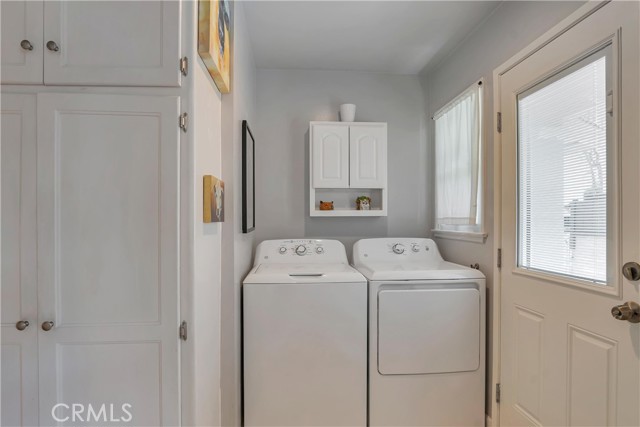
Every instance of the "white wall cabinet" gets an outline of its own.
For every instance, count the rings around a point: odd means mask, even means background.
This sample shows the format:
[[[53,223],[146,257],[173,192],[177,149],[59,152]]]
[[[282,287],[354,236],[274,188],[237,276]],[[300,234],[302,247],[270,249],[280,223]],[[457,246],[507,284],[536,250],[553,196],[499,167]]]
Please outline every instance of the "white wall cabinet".
[[[3,95],[2,102],[2,425],[54,425],[50,410],[58,403],[115,404],[116,416],[126,416],[119,406],[127,402],[137,425],[180,425],[178,309],[179,279],[179,130],[176,119],[179,114],[179,96],[64,94],[49,93],[34,95]],[[29,326],[19,331],[17,321],[29,321]],[[42,325],[53,322],[48,330]],[[98,426],[109,420],[99,420]]]
[[[179,60],[180,56],[180,1],[170,1],[34,1],[2,2],[2,83],[62,85],[140,86],[180,86]],[[28,40],[32,46],[32,50],[25,49],[21,44],[23,40]],[[5,63],[9,66],[5,72]]]
[[[310,122],[310,216],[386,216],[387,180],[387,123],[347,122]],[[369,196],[372,201],[371,211],[356,211],[355,199],[359,196]],[[317,207],[321,201],[334,201],[334,211],[322,211]]]
[[[386,188],[387,156],[387,132],[386,125],[362,125],[354,125],[349,127],[350,164],[350,175],[349,186],[353,188]]]
[[[313,186],[316,188],[349,188],[349,127],[340,125],[329,125],[322,125],[312,126],[312,155],[313,163],[312,172]]]

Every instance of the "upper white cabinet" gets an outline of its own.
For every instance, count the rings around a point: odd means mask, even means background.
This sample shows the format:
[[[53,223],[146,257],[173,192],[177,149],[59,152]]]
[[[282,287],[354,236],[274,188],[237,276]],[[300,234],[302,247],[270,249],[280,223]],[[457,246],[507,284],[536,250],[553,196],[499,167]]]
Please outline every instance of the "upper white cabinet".
[[[180,56],[180,1],[88,1],[2,2],[2,83],[35,83],[53,85],[153,86],[180,86],[179,60]],[[32,50],[25,49],[21,43],[23,39],[30,42]],[[5,75],[5,63],[10,65]]]
[[[312,152],[313,164],[312,168],[313,184],[315,188],[349,188],[349,127],[342,125],[328,125],[312,125]]]
[[[386,124],[363,124],[350,126],[349,144],[350,148],[350,188],[384,188],[386,184],[387,156],[387,131]]]
[[[1,49],[0,53],[1,67],[1,83],[6,84],[22,83],[27,84],[43,84],[43,10],[44,6],[43,2],[31,1],[1,1],[0,5],[1,25]]]
[[[310,127],[310,216],[386,216],[387,158],[387,123],[345,122],[311,122]],[[356,210],[356,197],[367,196],[371,199],[371,210]],[[319,210],[320,201],[333,202],[334,210]]]

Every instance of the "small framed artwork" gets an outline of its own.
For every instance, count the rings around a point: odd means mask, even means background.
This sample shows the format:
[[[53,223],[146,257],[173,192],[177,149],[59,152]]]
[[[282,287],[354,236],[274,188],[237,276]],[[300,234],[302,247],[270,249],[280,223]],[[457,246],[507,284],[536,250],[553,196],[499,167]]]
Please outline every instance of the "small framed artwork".
[[[242,216],[242,229],[243,233],[249,233],[255,229],[255,141],[252,133],[246,120],[243,120],[242,125]]]
[[[203,179],[203,222],[205,223],[224,222],[224,182],[221,180],[211,175],[205,175]]]
[[[232,28],[231,21],[230,0],[199,0],[198,5],[198,53],[220,92],[224,94],[229,93],[231,88],[230,74],[232,57],[231,48]]]

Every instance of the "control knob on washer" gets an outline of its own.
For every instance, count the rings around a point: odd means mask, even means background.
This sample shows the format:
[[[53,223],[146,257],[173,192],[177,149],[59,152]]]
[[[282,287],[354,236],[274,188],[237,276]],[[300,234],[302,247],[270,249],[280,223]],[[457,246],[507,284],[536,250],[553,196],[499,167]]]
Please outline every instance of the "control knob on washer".
[[[298,245],[295,250],[296,254],[301,256],[306,254],[307,250],[307,248],[303,245]]]
[[[404,246],[401,244],[398,243],[393,245],[392,249],[395,254],[403,254],[405,250]]]

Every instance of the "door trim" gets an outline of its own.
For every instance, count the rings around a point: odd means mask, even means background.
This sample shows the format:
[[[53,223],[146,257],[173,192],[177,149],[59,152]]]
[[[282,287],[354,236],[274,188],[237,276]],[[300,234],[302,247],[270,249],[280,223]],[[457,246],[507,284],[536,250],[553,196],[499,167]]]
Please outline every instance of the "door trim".
[[[609,3],[611,0],[601,1],[592,0],[588,2],[509,59],[493,70],[493,119],[494,181],[493,185],[494,195],[494,241],[496,245],[493,255],[493,288],[491,305],[493,309],[491,315],[493,339],[492,346],[492,373],[491,384],[500,384],[501,352],[501,278],[501,269],[498,265],[498,252],[502,239],[502,199],[501,195],[502,181],[502,135],[498,130],[498,113],[502,112],[500,85],[502,76],[520,63],[534,54]],[[495,396],[491,398],[491,418],[487,417],[488,425],[500,426],[500,405],[496,401]]]

